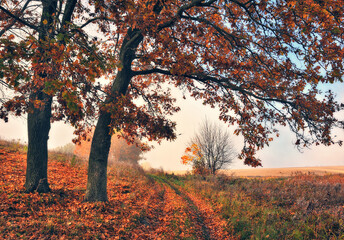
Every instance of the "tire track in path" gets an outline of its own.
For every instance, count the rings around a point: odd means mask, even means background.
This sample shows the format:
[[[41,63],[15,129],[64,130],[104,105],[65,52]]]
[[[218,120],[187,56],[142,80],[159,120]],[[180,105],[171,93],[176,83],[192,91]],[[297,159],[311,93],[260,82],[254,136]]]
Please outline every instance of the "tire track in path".
[[[227,231],[225,231],[226,221],[219,216],[212,208],[209,203],[207,203],[202,199],[188,192],[181,187],[175,184],[169,180],[162,176],[156,176],[155,174],[155,179],[161,183],[168,188],[172,189],[174,193],[180,197],[186,203],[186,207],[185,211],[191,220],[192,219],[194,224],[198,230],[198,234],[197,239],[231,239]]]

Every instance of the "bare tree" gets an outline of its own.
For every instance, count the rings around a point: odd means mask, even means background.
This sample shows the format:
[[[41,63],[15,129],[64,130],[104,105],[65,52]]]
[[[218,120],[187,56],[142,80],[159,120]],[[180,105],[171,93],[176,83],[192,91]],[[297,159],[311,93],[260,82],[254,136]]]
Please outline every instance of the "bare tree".
[[[201,125],[199,131],[191,140],[191,144],[196,144],[199,149],[199,158],[193,162],[194,166],[197,165],[197,167],[208,169],[211,174],[215,174],[217,170],[222,169],[227,167],[231,164],[234,159],[235,155],[235,150],[233,144],[231,140],[230,133],[224,129],[218,124],[211,123],[206,119]]]

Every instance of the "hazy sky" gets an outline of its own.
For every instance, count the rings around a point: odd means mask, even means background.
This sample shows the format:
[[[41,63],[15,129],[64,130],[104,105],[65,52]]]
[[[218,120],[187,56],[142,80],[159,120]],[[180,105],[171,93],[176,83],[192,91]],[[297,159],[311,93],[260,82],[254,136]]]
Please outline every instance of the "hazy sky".
[[[177,104],[181,106],[182,110],[171,118],[177,122],[177,133],[180,134],[175,142],[164,141],[159,145],[155,144],[155,148],[144,156],[152,167],[158,168],[162,167],[165,170],[182,170],[187,168],[180,163],[180,159],[183,154],[189,140],[197,130],[202,121],[206,118],[211,121],[221,123],[224,127],[228,126],[218,120],[218,114],[217,110],[204,106],[200,102],[196,102],[190,98],[186,100],[178,100]],[[280,137],[275,139],[270,146],[257,153],[262,160],[263,167],[267,168],[274,167],[293,167],[331,165],[344,165],[344,147],[334,146],[330,147],[318,146],[312,146],[311,149],[305,149],[301,154],[292,143],[296,141],[295,137],[291,134],[288,128],[281,128],[281,132]],[[12,117],[8,123],[0,122],[0,137],[7,139],[19,139],[22,141],[27,141],[27,130],[25,118],[16,118]],[[73,128],[63,123],[59,122],[52,125],[49,142],[49,148],[53,148],[70,143],[73,138]],[[344,102],[344,83],[328,86],[338,94],[338,101]],[[242,138],[234,136],[232,140],[235,145],[238,152],[241,148],[243,143]],[[239,159],[232,164],[231,168],[246,168]],[[344,130],[337,129],[336,134],[340,139],[344,140]],[[229,131],[233,132],[235,128],[229,128]],[[344,119],[344,113],[341,113],[341,118]]]

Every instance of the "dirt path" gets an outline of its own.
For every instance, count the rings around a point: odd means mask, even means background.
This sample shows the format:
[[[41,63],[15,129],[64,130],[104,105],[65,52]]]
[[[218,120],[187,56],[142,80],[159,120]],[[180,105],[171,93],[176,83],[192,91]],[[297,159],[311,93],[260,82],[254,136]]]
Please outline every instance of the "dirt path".
[[[19,237],[27,239],[75,239],[77,235],[87,239],[159,239],[164,240],[185,239],[231,239],[226,230],[226,221],[222,219],[220,213],[208,202],[196,194],[187,191],[180,180],[157,174],[148,174],[128,168],[122,169],[115,168],[110,170],[108,175],[109,203],[82,203],[86,182],[86,168],[79,166],[72,167],[68,162],[54,161],[49,161],[49,181],[53,192],[45,194],[23,194],[23,187],[25,179],[25,165],[26,159],[25,154],[2,148],[0,143],[0,190],[0,239],[15,239]]]
[[[154,176],[155,180],[161,183],[161,184],[165,189],[167,198],[166,199],[166,204],[179,205],[179,213],[187,219],[187,221],[191,221],[186,225],[189,225],[187,231],[189,231],[186,236],[191,235],[192,239],[231,239],[227,231],[225,231],[226,225],[226,221],[220,217],[217,213],[213,208],[210,203],[205,201],[192,193],[188,192],[182,187],[163,177],[158,176]],[[172,201],[168,201],[169,197]]]

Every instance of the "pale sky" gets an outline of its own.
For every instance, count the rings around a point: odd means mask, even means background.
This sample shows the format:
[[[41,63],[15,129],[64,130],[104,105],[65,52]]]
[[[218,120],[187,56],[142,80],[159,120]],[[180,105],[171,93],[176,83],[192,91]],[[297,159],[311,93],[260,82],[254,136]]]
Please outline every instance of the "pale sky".
[[[217,110],[203,105],[199,102],[195,102],[191,97],[186,100],[178,100],[177,104],[183,109],[171,118],[177,122],[177,134],[180,134],[175,142],[164,141],[159,145],[155,144],[155,148],[144,155],[146,159],[153,168],[162,168],[165,170],[184,170],[188,168],[180,163],[180,161],[187,144],[197,130],[202,121],[206,118],[213,122],[220,122],[224,127],[228,126],[218,120],[218,114]],[[295,137],[291,133],[288,128],[281,128],[280,137],[275,139],[270,146],[257,153],[261,160],[264,168],[283,167],[327,166],[344,165],[344,147],[334,146],[329,147],[319,146],[313,146],[309,149],[305,149],[300,153],[292,143],[296,141]],[[4,123],[4,121],[0,120],[0,136],[4,139],[19,139],[24,142],[27,141],[27,133],[26,120],[24,117],[20,118],[11,117],[8,123]],[[73,128],[61,122],[53,123],[50,133],[49,148],[53,148],[70,143],[73,138]],[[338,94],[337,100],[344,103],[344,83],[339,83],[328,87]],[[234,143],[238,152],[240,151],[243,141],[241,137],[233,136],[232,142]],[[234,169],[249,168],[243,165],[241,161],[237,159],[230,167]],[[344,140],[344,129],[337,129],[335,133],[339,139]],[[234,128],[229,128],[230,133],[234,131]],[[344,119],[344,113],[341,113],[341,119]]]

